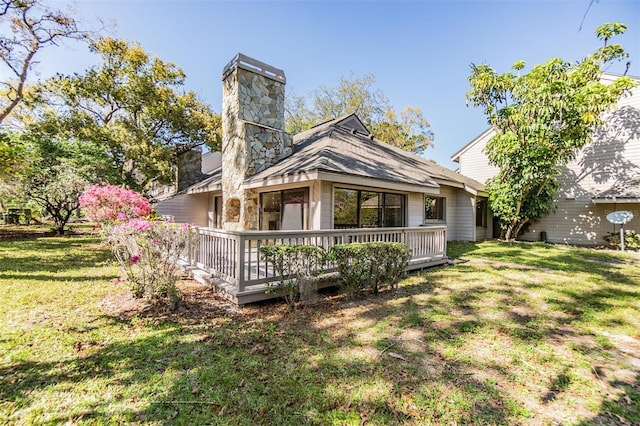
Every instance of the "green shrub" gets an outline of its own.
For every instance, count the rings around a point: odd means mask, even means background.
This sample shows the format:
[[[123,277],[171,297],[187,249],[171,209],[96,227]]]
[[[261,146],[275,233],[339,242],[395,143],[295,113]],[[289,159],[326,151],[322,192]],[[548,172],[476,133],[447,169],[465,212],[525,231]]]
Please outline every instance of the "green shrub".
[[[340,276],[341,284],[350,298],[360,289],[369,288],[375,295],[383,284],[393,287],[403,273],[411,257],[411,252],[407,245],[402,243],[376,242],[369,243],[354,243],[337,245],[331,248],[328,258],[336,263]]]
[[[279,279],[276,283],[270,283],[269,291],[278,293],[285,301],[291,310],[295,309],[295,304],[299,296],[308,297],[312,291],[311,287],[315,282],[314,278],[325,262],[326,253],[323,248],[310,245],[269,245],[260,247],[260,256],[264,260],[273,266],[274,272]]]
[[[629,230],[625,232],[625,249],[632,250],[640,250],[640,234],[634,232],[634,231]],[[613,247],[620,248],[620,236],[619,232],[612,232],[604,236],[603,239]]]

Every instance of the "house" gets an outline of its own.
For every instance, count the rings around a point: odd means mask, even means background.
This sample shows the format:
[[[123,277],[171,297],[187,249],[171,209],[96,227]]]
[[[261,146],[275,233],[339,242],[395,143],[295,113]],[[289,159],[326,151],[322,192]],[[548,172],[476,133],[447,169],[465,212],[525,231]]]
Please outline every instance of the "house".
[[[211,168],[202,167],[204,157],[194,150],[180,162],[177,193],[159,200],[155,208],[160,213],[201,227],[198,231],[212,240],[201,243],[199,256],[208,251],[209,260],[199,259],[204,268],[221,279],[234,282],[232,299],[238,301],[246,292],[247,281],[256,286],[269,278],[267,268],[260,269],[257,248],[262,244],[302,239],[307,245],[312,238],[325,247],[340,241],[406,241],[413,251],[412,267],[422,267],[446,262],[446,240],[479,240],[491,235],[491,223],[487,220],[486,195],[480,182],[447,169],[433,162],[376,139],[357,116],[353,114],[323,123],[292,137],[284,131],[284,89],[286,81],[283,71],[239,53],[223,70],[222,146],[219,163],[209,162]],[[227,273],[212,265],[214,244],[226,244],[224,251],[235,244],[250,244],[243,248],[234,248],[234,266],[225,265]],[[257,301],[259,289],[253,289],[252,298]],[[242,272],[236,269],[248,263]]]
[[[580,151],[574,160],[563,167],[559,179],[562,186],[555,199],[556,210],[538,223],[532,224],[520,239],[530,241],[545,239],[551,242],[579,245],[598,245],[604,243],[603,237],[609,233],[619,232],[619,226],[607,222],[606,215],[614,211],[625,210],[633,212],[634,218],[624,229],[640,232],[640,87],[636,85],[630,96],[624,97],[619,101],[617,108],[606,116],[606,124],[593,135],[592,142]],[[489,128],[453,155],[451,159],[459,164],[459,173],[470,178],[483,182],[497,173],[498,169],[490,164],[484,150],[488,142],[495,133]],[[606,83],[619,77],[615,75],[605,73],[601,79]],[[640,79],[634,78],[639,84]]]

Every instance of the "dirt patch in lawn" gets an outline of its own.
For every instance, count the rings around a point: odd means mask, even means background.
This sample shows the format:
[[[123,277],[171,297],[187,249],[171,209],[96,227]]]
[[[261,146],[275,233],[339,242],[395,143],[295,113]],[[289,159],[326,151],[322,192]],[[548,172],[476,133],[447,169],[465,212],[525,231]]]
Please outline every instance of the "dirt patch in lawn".
[[[101,306],[110,314],[122,320],[129,320],[135,317],[140,318],[152,318],[158,321],[169,320],[183,323],[190,322],[200,322],[223,316],[241,317],[243,314],[240,308],[230,303],[208,287],[192,280],[183,280],[176,284],[181,295],[181,300],[177,309],[171,310],[165,300],[136,299],[128,290],[109,295],[102,300]]]
[[[348,321],[356,321],[363,308],[396,297],[396,291],[383,293],[371,299],[364,297],[347,302],[344,295],[336,288],[322,289],[318,301],[312,304],[299,302],[294,312],[290,311],[285,303],[277,299],[263,301],[240,307],[232,303],[209,287],[194,280],[185,279],[178,282],[177,286],[181,296],[178,308],[172,311],[165,300],[153,301],[146,299],[136,299],[130,292],[126,290],[106,296],[100,304],[109,314],[122,320],[129,320],[133,318],[152,318],[158,321],[174,321],[184,323],[202,322],[219,317],[232,317],[245,320],[254,320],[295,324],[301,327],[326,328],[325,319],[338,316]]]

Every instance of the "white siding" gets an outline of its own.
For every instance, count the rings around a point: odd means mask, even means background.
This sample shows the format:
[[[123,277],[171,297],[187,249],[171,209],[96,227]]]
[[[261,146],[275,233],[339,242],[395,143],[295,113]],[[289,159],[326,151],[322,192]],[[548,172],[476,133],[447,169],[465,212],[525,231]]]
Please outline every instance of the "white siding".
[[[476,241],[475,230],[475,197],[463,190],[456,190],[456,214],[457,240],[466,241]]]
[[[315,180],[310,187],[309,201],[310,217],[310,229],[314,230],[318,229],[322,229],[322,217],[323,201],[322,182],[319,180]]]
[[[445,222],[447,226],[447,240],[457,240],[458,229],[457,210],[457,199],[455,195],[456,189],[446,186],[441,186],[439,196],[445,198]]]
[[[494,134],[494,132],[488,132],[459,156],[459,171],[461,174],[474,179],[485,184],[487,179],[496,175],[499,169],[495,166],[489,165],[487,156],[484,154],[484,150],[489,140]]]
[[[451,241],[455,240],[468,241],[473,241],[475,238],[475,211],[474,196],[462,189],[441,185],[439,197],[440,196],[445,198],[445,219],[447,227],[447,239]]]
[[[208,196],[205,192],[204,194],[184,195],[177,196],[158,202],[155,206],[156,211],[161,215],[171,216],[175,222],[184,223],[188,223],[199,226],[208,226]]]
[[[623,185],[640,176],[640,136],[637,123],[640,118],[640,87],[633,90],[633,96],[623,98],[619,104],[620,108],[608,116],[606,126],[594,134],[592,143],[584,148],[563,170],[559,178],[562,186],[556,199],[557,211],[532,226],[522,238],[528,240],[540,240],[540,231],[546,231],[549,242],[583,245],[603,244],[603,235],[619,230],[606,220],[606,214],[618,210],[631,210],[634,214],[634,220],[624,228],[640,232],[640,204],[593,204],[592,197],[615,186]]]
[[[407,197],[407,226],[412,227],[420,226],[424,224],[424,193],[409,193]]]
[[[640,232],[640,204],[593,204],[590,200],[582,201],[561,201],[557,203],[558,207],[556,211],[530,227],[529,231],[520,238],[529,241],[540,241],[540,231],[547,232],[547,240],[554,243],[562,243],[580,245],[596,245],[604,243],[603,236],[611,232],[619,232],[619,227],[610,223],[606,220],[606,215],[616,210],[628,210],[633,212],[635,218],[625,226],[625,229]]]
[[[320,225],[320,229],[331,229],[333,226],[333,187],[331,182],[323,181],[321,183],[321,210]]]

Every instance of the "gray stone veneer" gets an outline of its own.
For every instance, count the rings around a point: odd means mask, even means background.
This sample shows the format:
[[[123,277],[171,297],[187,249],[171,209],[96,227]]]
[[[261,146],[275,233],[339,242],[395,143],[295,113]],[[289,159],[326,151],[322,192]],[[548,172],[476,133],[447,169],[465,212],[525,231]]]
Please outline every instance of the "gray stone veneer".
[[[202,168],[202,154],[200,148],[196,148],[180,154],[177,159],[177,181],[178,185],[177,190],[181,191],[203,179]]]
[[[223,169],[222,184],[224,202],[223,211],[224,223],[223,228],[231,230],[252,230],[258,228],[258,196],[256,191],[242,189],[245,179],[269,167],[292,153],[292,137],[284,131],[284,83],[244,68],[241,64],[237,64],[226,73],[223,78],[222,145],[222,165]]]

